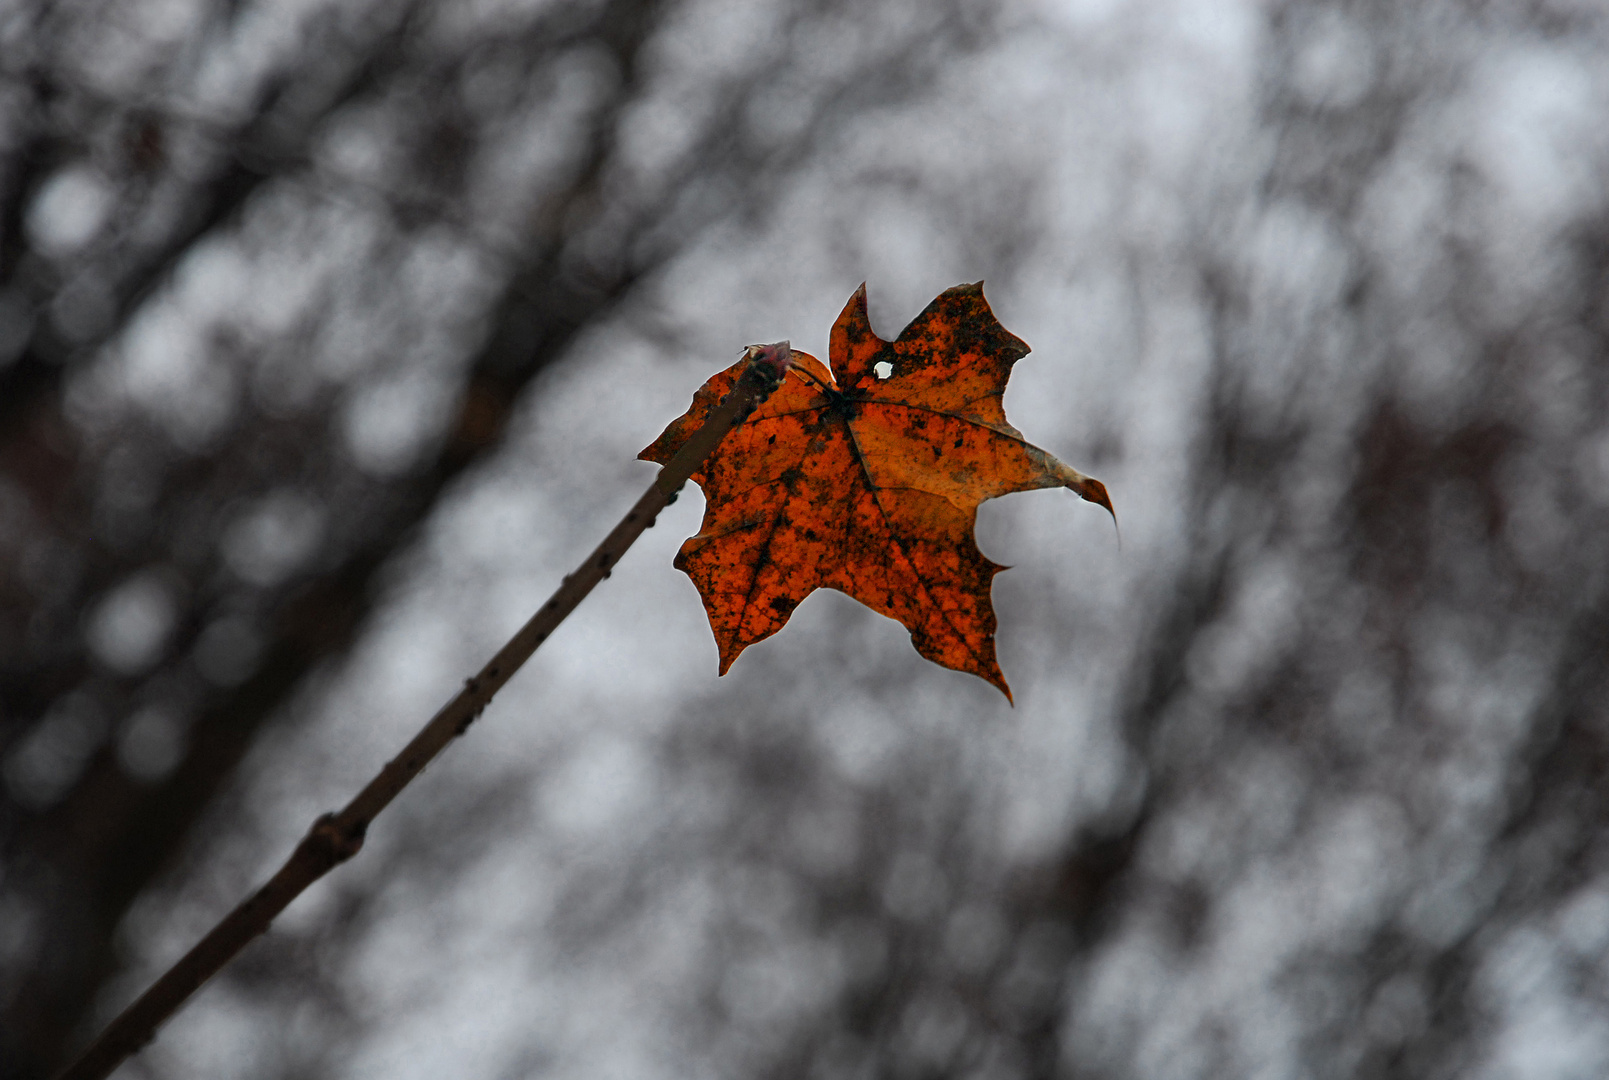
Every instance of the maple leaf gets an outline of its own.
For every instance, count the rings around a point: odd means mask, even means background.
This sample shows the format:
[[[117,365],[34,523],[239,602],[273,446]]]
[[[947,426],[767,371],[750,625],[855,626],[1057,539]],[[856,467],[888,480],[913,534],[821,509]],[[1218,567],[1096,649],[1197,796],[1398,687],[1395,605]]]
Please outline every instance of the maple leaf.
[[[705,491],[706,509],[700,533],[684,542],[675,562],[699,587],[718,645],[723,676],[744,648],[781,630],[797,605],[817,588],[834,588],[907,626],[918,653],[944,666],[980,676],[1011,696],[996,658],[990,584],[1002,567],[982,555],[973,536],[977,507],[985,499],[1032,488],[1065,487],[1113,512],[1104,486],[1027,442],[1006,420],[1001,400],[1013,364],[1030,349],[997,321],[979,283],[946,289],[891,342],[878,338],[868,322],[864,284],[851,298],[831,331],[829,370],[810,354],[796,351],[781,387],[740,427],[730,433],[692,479]],[[731,387],[746,360],[707,380],[689,410],[638,456],[666,463]]]

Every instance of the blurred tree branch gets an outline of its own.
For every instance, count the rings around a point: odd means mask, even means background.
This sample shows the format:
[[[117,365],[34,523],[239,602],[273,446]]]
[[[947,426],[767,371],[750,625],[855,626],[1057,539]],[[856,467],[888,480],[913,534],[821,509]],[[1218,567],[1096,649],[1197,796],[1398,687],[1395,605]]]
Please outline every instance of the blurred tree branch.
[[[728,434],[771,395],[787,372],[787,348],[783,343],[778,362],[774,346],[754,357],[727,395],[687,439],[635,505],[546,602],[481,669],[343,809],[319,816],[285,864],[259,889],[238,906],[128,1007],[60,1075],[61,1080],[101,1080],[154,1038],[159,1027],[313,883],[360,851],[373,820],[456,738],[466,733],[494,696],[613,568]]]
[[[173,861],[256,737],[311,674],[351,646],[372,605],[378,576],[453,482],[498,447],[508,416],[530,381],[715,220],[762,213],[788,169],[858,102],[908,95],[972,30],[954,8],[937,9],[919,32],[873,43],[863,66],[819,79],[804,122],[785,140],[755,139],[745,117],[756,92],[788,69],[790,30],[833,15],[832,3],[785,4],[767,49],[704,76],[711,110],[697,118],[691,141],[652,173],[637,173],[621,137],[633,112],[664,91],[652,49],[677,4],[652,0],[550,5],[513,24],[449,32],[446,8],[412,1],[317,11],[297,33],[305,47],[281,56],[219,106],[194,89],[208,53],[249,32],[252,8],[223,3],[205,14],[196,39],[150,63],[134,94],[111,93],[81,77],[73,51],[105,44],[86,7],[38,8],[3,74],[22,135],[6,147],[0,182],[0,299],[24,337],[9,364],[0,364],[0,470],[26,540],[0,564],[0,753],[26,781],[31,761],[57,762],[51,782],[0,809],[8,888],[28,912],[31,945],[5,969],[0,1051],[8,1075],[39,1076],[59,1059],[98,987],[117,967],[114,933],[129,904]],[[499,284],[467,335],[450,413],[418,462],[394,474],[367,470],[342,451],[340,398],[328,395],[291,407],[237,393],[233,420],[197,450],[176,445],[160,419],[132,413],[90,432],[70,414],[72,398],[147,314],[167,303],[199,253],[243,240],[254,212],[298,187],[382,224],[393,260],[436,227],[483,256]],[[533,178],[511,225],[470,203],[471,162],[496,146],[517,114],[571,109],[573,90],[547,74],[577,63],[592,73],[574,144],[551,175]],[[224,550],[241,507],[289,486],[314,500],[325,520],[318,556],[269,581],[240,580]],[[85,628],[133,580],[165,589],[170,627],[150,665],[119,669],[86,645]],[[41,200],[75,168],[88,168],[111,193],[96,237],[69,251],[42,249]],[[358,116],[378,117],[401,166],[379,181],[328,165],[330,139]],[[167,717],[180,751],[155,773],[131,773],[124,750],[139,715]],[[298,316],[291,340],[270,349],[311,350],[347,301],[332,297]],[[264,346],[218,334],[212,359],[247,385]],[[485,70],[516,91],[467,107],[463,88]],[[243,640],[221,675],[204,669],[226,630]]]

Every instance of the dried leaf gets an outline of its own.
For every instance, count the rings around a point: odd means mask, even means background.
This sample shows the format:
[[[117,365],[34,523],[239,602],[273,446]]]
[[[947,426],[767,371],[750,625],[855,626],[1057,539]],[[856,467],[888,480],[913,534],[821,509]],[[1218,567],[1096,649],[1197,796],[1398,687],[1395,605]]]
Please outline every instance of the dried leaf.
[[[1029,443],[1006,421],[1001,400],[1012,366],[1029,348],[997,322],[978,284],[950,288],[933,301],[892,343],[881,339],[869,327],[864,285],[852,297],[831,331],[830,371],[811,355],[795,351],[784,385],[693,474],[708,500],[701,532],[684,543],[676,561],[701,591],[720,651],[722,675],[746,647],[779,631],[800,602],[817,588],[835,588],[907,626],[918,653],[944,666],[978,675],[1011,696],[995,655],[996,618],[990,600],[991,579],[1003,568],[984,557],[973,538],[977,506],[985,499],[1032,488],[1065,487],[1112,511],[1104,486]],[[711,378],[696,394],[691,408],[639,456],[662,464],[670,458],[734,382],[745,360]]]

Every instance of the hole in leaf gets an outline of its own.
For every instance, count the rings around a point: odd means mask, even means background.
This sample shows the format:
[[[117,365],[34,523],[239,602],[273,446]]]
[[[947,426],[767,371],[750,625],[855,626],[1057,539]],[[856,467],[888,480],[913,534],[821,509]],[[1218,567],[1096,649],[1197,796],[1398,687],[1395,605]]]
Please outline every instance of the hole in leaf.
[[[874,365],[873,369],[876,376],[879,380],[889,379],[893,372],[893,367],[891,363],[887,361],[880,361]]]

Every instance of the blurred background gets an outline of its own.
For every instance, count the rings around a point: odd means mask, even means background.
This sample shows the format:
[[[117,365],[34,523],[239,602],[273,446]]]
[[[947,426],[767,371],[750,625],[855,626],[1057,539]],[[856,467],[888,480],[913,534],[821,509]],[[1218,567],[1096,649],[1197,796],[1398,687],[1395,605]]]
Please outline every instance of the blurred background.
[[[654,476],[635,456],[746,343],[784,339],[824,357],[830,323],[860,281],[886,338],[947,286],[982,279],[1000,320],[1032,346],[1006,397],[1027,436],[1110,486],[1124,530],[1066,492],[1023,493],[983,507],[979,541],[998,562],[999,654],[1018,701],[918,658],[900,626],[825,592],[722,678],[697,592],[669,563],[702,514],[691,488],[461,741],[379,821],[363,854],[311,890],[119,1074],[128,1078],[545,1077],[1591,1078],[1609,1074],[1609,10],[1593,0],[1008,0],[0,0],[0,1076],[44,1078],[282,860],[316,814],[342,803],[520,623]]]

